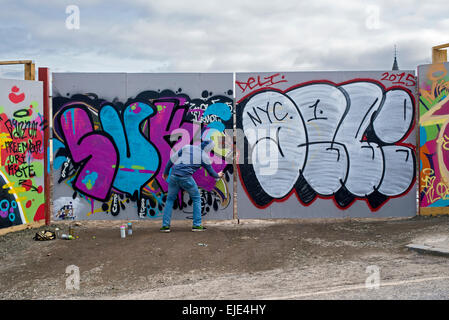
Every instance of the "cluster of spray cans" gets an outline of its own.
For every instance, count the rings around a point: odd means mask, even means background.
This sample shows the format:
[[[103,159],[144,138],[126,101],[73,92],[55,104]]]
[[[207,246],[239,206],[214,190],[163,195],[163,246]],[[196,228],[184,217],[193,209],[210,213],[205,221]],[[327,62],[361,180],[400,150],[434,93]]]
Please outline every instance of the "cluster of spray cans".
[[[55,229],[55,234],[57,239],[72,240],[76,239],[76,238],[73,226],[69,226],[68,234],[62,233],[61,234],[61,230],[58,228]]]
[[[130,222],[128,222],[126,226],[124,225],[120,226],[120,230],[121,238],[126,238],[126,232],[129,236],[132,235],[132,223]]]
[[[63,234],[59,228],[55,229],[56,238],[59,239],[72,240],[78,238],[75,234],[73,226],[69,226],[68,234],[64,233]],[[126,233],[129,237],[133,234],[132,223],[128,222],[126,226],[121,224],[120,228],[120,232],[121,238],[126,238]]]

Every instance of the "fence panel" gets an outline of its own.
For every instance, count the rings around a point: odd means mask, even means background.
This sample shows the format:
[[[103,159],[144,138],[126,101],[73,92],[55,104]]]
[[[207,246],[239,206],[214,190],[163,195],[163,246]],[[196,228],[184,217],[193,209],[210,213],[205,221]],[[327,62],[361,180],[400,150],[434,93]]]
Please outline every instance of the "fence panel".
[[[45,124],[43,116],[43,89],[42,82],[34,81],[0,79],[0,228],[29,223],[45,219],[45,209],[44,176],[45,172],[44,163],[44,150],[43,137]]]
[[[231,219],[233,214],[232,119],[233,105],[232,74],[171,73],[167,74],[87,74],[53,73],[53,104],[54,202],[53,219],[161,219],[167,192],[167,183],[161,176],[172,151],[192,142],[197,145],[205,138],[213,138],[217,142],[213,155],[213,166],[216,171],[224,170],[225,176],[217,182],[202,169],[196,172],[194,176],[202,195],[202,213],[205,219]],[[181,191],[175,204],[174,219],[192,219],[192,203],[187,193]],[[222,148],[219,142],[227,141],[229,146]]]
[[[419,201],[421,214],[449,214],[449,148],[446,146],[449,141],[449,129],[448,125],[449,121],[449,63],[440,64],[424,65],[418,67],[419,93],[419,121],[420,129],[419,133],[420,141],[419,147],[420,157]]]
[[[383,217],[412,216],[416,214],[416,159],[415,150],[416,140],[414,127],[415,117],[415,77],[413,71],[375,71],[369,72],[289,72],[267,73],[236,73],[237,156],[239,179],[237,204],[240,218],[369,217]]]

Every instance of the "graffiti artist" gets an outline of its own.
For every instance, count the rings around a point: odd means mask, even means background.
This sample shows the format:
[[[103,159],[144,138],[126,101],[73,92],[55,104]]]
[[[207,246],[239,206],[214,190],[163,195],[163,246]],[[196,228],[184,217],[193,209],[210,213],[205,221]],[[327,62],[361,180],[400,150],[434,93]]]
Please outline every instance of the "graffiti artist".
[[[201,146],[187,145],[183,147],[171,157],[166,166],[164,172],[163,177],[168,183],[168,193],[163,214],[163,218],[161,232],[170,232],[170,225],[173,206],[180,188],[188,192],[193,202],[193,222],[192,231],[203,231],[206,229],[201,223],[201,196],[197,185],[192,176],[199,168],[204,167],[211,176],[217,180],[224,176],[222,170],[217,174],[211,165],[211,160],[209,154],[215,146],[213,140],[206,140],[201,143]]]

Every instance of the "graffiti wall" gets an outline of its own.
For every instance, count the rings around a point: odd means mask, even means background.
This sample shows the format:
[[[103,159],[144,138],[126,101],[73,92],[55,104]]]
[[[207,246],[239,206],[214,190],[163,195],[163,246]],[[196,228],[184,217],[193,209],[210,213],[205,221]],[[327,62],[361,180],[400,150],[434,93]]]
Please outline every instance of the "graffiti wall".
[[[444,208],[449,206],[449,149],[447,145],[449,141],[449,129],[448,125],[449,121],[449,63],[442,64],[424,65],[418,67],[419,91],[419,119],[420,129],[419,133],[420,141],[420,166],[419,197],[421,209],[438,208],[448,214],[449,210]]]
[[[44,197],[44,164],[43,131],[46,125],[43,118],[43,90],[42,83],[37,81],[6,80],[0,79],[0,216],[0,228],[3,228],[45,219]]]
[[[210,155],[215,171],[225,171],[224,177],[216,182],[203,168],[193,174],[202,194],[202,214],[204,219],[232,219],[233,209],[232,199],[233,185],[232,146],[233,74],[53,74],[53,120],[54,220],[81,219],[156,219],[162,217],[168,186],[162,175],[166,164],[172,154],[187,144],[199,145],[203,139],[214,139],[215,147]],[[192,202],[186,192],[181,191],[174,205],[173,219],[192,219]]]
[[[240,218],[323,217],[365,217],[414,216],[416,211],[416,190],[415,185],[416,159],[414,127],[415,115],[415,101],[414,94],[416,82],[413,71],[390,71],[386,72],[316,72],[240,73],[236,74],[237,159],[239,175],[238,204]]]

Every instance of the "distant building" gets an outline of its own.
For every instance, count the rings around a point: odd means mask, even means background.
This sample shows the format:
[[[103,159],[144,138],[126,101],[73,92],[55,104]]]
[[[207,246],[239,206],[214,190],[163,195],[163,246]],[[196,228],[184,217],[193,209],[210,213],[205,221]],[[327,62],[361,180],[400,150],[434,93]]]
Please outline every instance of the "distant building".
[[[395,45],[394,61],[393,65],[392,70],[399,70],[397,59],[397,52],[396,47]]]

